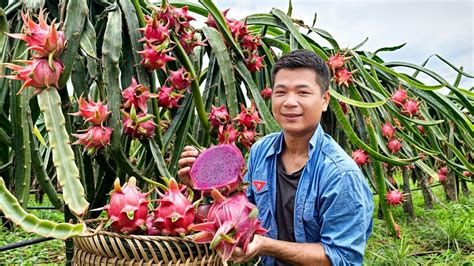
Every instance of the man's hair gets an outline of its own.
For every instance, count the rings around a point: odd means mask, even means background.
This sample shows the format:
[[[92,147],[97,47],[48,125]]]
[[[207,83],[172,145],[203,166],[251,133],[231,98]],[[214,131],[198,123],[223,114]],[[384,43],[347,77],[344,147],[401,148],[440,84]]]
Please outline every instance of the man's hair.
[[[280,57],[273,67],[272,72],[272,87],[274,86],[275,78],[278,71],[282,69],[290,69],[305,68],[313,70],[316,74],[316,83],[320,86],[322,94],[329,89],[329,85],[330,75],[329,70],[326,64],[321,57],[312,51],[304,49],[300,49],[291,52]]]

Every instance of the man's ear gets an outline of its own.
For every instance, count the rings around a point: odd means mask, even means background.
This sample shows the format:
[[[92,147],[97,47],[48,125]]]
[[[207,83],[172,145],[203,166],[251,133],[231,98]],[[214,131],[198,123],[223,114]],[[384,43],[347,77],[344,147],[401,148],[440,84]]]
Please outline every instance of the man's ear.
[[[330,101],[330,95],[329,90],[328,90],[324,92],[322,96],[322,110],[323,112],[327,111],[328,106]]]

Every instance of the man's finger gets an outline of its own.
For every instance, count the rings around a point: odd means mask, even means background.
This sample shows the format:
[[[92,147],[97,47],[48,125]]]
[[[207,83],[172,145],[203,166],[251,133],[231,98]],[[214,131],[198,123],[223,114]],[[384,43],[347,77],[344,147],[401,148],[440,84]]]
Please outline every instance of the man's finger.
[[[196,158],[194,157],[185,157],[187,158],[183,158],[178,161],[178,164],[181,168],[187,166],[191,166],[196,160]]]
[[[187,150],[189,151],[185,151],[181,153],[181,158],[190,157],[197,157],[199,155],[199,151],[195,150]]]

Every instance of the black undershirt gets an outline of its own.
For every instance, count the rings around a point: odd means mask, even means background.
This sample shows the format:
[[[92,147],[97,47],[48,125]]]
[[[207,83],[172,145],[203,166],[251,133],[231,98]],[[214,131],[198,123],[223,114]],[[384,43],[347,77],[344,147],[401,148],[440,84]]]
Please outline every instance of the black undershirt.
[[[277,172],[276,210],[276,219],[278,235],[278,240],[293,242],[295,242],[294,229],[294,206],[295,196],[298,184],[303,168],[291,174],[287,174],[283,163],[280,156],[278,156],[277,167]],[[275,266],[292,265],[284,261],[275,260]]]

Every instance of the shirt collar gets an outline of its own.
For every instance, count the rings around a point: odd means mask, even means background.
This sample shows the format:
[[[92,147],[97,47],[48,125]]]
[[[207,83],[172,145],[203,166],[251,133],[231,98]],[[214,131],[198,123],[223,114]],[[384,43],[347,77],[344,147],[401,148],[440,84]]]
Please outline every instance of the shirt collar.
[[[315,147],[317,147],[318,141],[319,143],[322,139],[324,134],[324,130],[323,130],[321,125],[319,123],[309,142],[309,149],[308,153],[310,157]],[[275,141],[272,146],[268,151],[266,155],[266,158],[275,154],[279,154],[282,152],[283,142],[284,137],[283,136],[283,131],[280,131]]]

